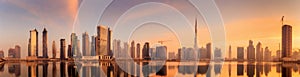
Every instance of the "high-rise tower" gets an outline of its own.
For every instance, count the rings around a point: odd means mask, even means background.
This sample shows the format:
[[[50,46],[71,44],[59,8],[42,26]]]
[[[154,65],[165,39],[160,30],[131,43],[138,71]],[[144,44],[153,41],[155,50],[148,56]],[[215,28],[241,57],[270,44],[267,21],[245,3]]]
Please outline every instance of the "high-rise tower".
[[[48,58],[48,52],[47,54],[48,50],[47,43],[48,45],[47,40],[47,32],[46,28],[44,28],[43,33],[43,58]]]
[[[283,25],[282,28],[282,58],[287,57],[291,57],[292,53],[292,26],[288,25]]]

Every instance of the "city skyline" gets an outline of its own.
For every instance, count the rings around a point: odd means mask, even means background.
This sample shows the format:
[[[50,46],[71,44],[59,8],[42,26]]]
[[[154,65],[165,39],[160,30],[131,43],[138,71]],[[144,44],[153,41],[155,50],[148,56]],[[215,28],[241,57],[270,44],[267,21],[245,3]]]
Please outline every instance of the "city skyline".
[[[281,26],[280,17],[284,15],[286,17],[284,23],[288,24],[293,26],[293,48],[299,48],[299,24],[297,23],[299,16],[299,10],[287,10],[284,8],[295,8],[300,5],[294,4],[298,1],[274,1],[273,4],[269,4],[263,1],[256,1],[250,2],[246,5],[241,5],[247,3],[247,1],[226,1],[216,0],[216,3],[220,6],[224,6],[219,8],[221,13],[223,17],[226,31],[226,38],[227,40],[226,49],[223,49],[227,52],[229,44],[231,45],[233,49],[239,46],[243,47],[247,47],[247,40],[253,40],[255,45],[261,41],[263,49],[267,45],[272,52],[273,56],[279,48],[277,44],[281,42]],[[34,8],[33,6],[42,6],[38,4],[31,5],[32,6],[28,6],[30,3],[22,1],[11,1],[1,0],[1,6],[6,7],[12,10],[4,12],[3,10],[8,10],[6,9],[0,9],[2,11],[1,15],[4,15],[3,20],[6,18],[10,20],[18,18],[14,16],[5,16],[9,13],[16,11],[25,11],[25,14],[15,14],[17,15],[21,15],[20,17],[30,18],[30,21],[24,19],[16,19],[21,23],[13,23],[10,21],[5,20],[1,25],[10,25],[8,26],[1,26],[1,31],[5,37],[1,37],[1,39],[11,39],[9,40],[1,40],[0,49],[4,51],[5,55],[9,54],[7,53],[8,49],[15,45],[20,45],[22,48],[21,53],[23,58],[26,57],[27,46],[28,40],[29,35],[24,33],[30,30],[35,28],[41,32],[43,28],[47,28],[49,37],[48,42],[53,41],[59,41],[60,38],[65,38],[68,45],[70,41],[69,33],[73,33],[72,21],[75,17],[78,5],[81,1],[76,1],[64,2],[69,5],[63,5],[63,3],[57,4],[63,7],[69,7],[63,9],[70,9],[70,13],[67,13],[70,18],[63,20],[69,22],[64,23],[52,20],[60,18],[52,14],[58,14],[63,16],[66,14],[61,14],[61,11],[59,10],[52,13],[48,13],[42,14],[44,12],[37,9],[39,8]],[[198,22],[199,26],[198,31],[198,44],[199,48],[210,42],[209,33],[207,27],[206,27],[202,18],[195,10],[188,10],[178,9],[181,11],[187,11],[183,12],[187,17],[190,23],[194,23],[195,16],[199,20]],[[78,31],[78,29],[86,26],[79,27],[74,29],[76,34],[81,34],[86,31],[91,35],[95,35],[97,29],[93,29],[98,25],[88,25],[88,27]],[[180,45],[175,40],[164,43],[168,46],[168,50],[176,53]],[[139,33],[147,28],[147,24],[146,25],[136,32],[132,39],[139,38],[134,41],[139,43],[143,43],[147,41],[138,41],[140,39],[144,39]],[[107,15],[102,15],[104,16],[99,23],[111,27],[113,27],[112,21],[108,19]],[[254,9],[260,6],[265,6],[277,8],[277,9],[270,8],[270,10],[264,11],[261,9]],[[160,31],[165,33],[172,38],[175,38],[167,29],[159,29]],[[42,51],[42,37],[38,37],[39,47],[38,51]],[[189,8],[188,3],[182,3],[181,6],[176,6],[176,8]],[[149,39],[147,40],[151,44],[157,43],[157,39]],[[193,42],[188,42],[186,47],[191,47],[194,45]],[[165,3],[170,4],[174,3],[173,5],[180,2],[175,2],[161,1]],[[156,28],[163,28],[157,24],[148,24],[149,25],[155,25],[154,30]],[[155,11],[154,15],[162,13],[160,9]],[[149,30],[141,33],[148,34],[152,34],[148,32],[154,29]],[[234,6],[241,6],[244,8],[230,8]],[[284,6],[279,4],[284,3],[291,5],[289,6]],[[110,9],[106,12],[115,12],[114,9]],[[16,35],[6,34],[9,33],[13,33],[12,31],[16,32]],[[234,50],[232,52],[234,58],[235,57],[236,51]],[[53,55],[49,51],[53,50],[48,50],[48,56]],[[253,10],[259,13],[250,14]],[[51,1],[50,4],[55,3],[59,1]],[[231,15],[235,13],[238,13],[242,15]],[[256,3],[261,3],[256,6],[252,6]],[[244,35],[237,34],[235,32],[242,33]],[[54,5],[43,6],[46,7],[50,7]],[[152,7],[154,8],[163,7],[163,6]],[[51,45],[48,45],[48,49],[52,47]],[[35,21],[41,19],[39,23]],[[142,8],[150,9],[150,8],[144,7]],[[249,11],[245,11],[248,7]],[[171,19],[169,21],[177,21]],[[49,8],[50,11],[54,9]],[[276,11],[280,9],[283,11]],[[57,25],[53,26],[55,22]],[[42,0],[41,3],[45,3]],[[129,8],[129,5],[125,6]],[[21,6],[27,6],[22,8]],[[163,10],[168,8],[162,8]],[[190,14],[186,12],[192,12]],[[267,15],[271,13],[273,15]],[[43,36],[40,33],[39,36]],[[77,38],[81,40],[81,37]],[[40,52],[39,55],[43,55]],[[137,2],[132,4],[137,4]],[[2,29],[6,29],[8,30],[2,30]],[[269,29],[267,31],[264,29]],[[189,25],[193,26],[194,24]],[[33,17],[36,16],[37,18]]]

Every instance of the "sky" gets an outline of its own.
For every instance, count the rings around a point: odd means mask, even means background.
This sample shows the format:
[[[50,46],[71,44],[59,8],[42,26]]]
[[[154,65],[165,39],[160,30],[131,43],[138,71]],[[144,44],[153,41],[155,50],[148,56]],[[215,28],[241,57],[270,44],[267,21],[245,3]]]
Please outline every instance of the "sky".
[[[103,25],[112,28],[113,32],[113,39],[119,39],[123,41],[129,42],[133,40],[142,44],[147,41],[152,45],[158,44],[158,41],[163,41],[168,40],[162,44],[168,46],[168,51],[173,52],[177,52],[177,49],[181,47],[192,47],[194,44],[193,40],[187,41],[180,41],[181,38],[186,40],[194,38],[193,32],[194,28],[195,18],[197,18],[198,26],[198,47],[205,47],[205,44],[211,42],[210,33],[208,26],[205,22],[202,15],[196,9],[192,4],[184,0],[149,0],[145,1],[137,0],[107,0],[107,2],[111,2],[100,17],[98,22],[92,22],[96,18],[90,18],[99,16],[97,9],[102,8],[98,6],[103,4],[91,3],[87,4],[95,7],[87,9],[87,12],[79,12],[80,8],[85,1],[83,0],[4,0],[0,0],[0,50],[5,50],[5,56],[7,56],[8,49],[17,45],[21,45],[21,57],[23,58],[27,56],[27,47],[29,36],[29,31],[36,28],[38,31],[40,37],[43,28],[47,28],[48,32],[48,52],[51,57],[52,40],[56,42],[56,48],[59,48],[59,39],[65,38],[68,44],[70,41],[70,34],[74,31],[81,40],[82,33],[87,32],[91,36],[96,34],[96,25]],[[248,46],[248,41],[253,39],[255,47],[258,42],[262,43],[263,48],[268,46],[275,56],[275,51],[279,49],[279,44],[281,41],[281,17],[285,15],[284,23],[292,25],[293,29],[293,48],[300,48],[300,9],[299,0],[289,0],[287,1],[281,0],[214,0],[217,6],[224,22],[226,38],[226,53],[230,44],[232,46],[233,56],[236,57],[236,47],[240,46],[244,47]],[[81,23],[78,25],[74,26],[74,21],[79,20],[85,21],[88,23]],[[42,48],[42,38],[39,37],[40,53]],[[79,14],[83,14],[82,20],[77,18]],[[143,22],[148,20],[155,20],[157,21]],[[179,34],[185,34],[179,37]],[[130,36],[126,36],[124,35],[130,34]],[[133,27],[135,29],[129,29]]]

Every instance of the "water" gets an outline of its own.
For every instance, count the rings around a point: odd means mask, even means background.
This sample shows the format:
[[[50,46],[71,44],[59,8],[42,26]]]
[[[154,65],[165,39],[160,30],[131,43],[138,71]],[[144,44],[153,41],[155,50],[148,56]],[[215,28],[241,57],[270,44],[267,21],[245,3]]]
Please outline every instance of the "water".
[[[146,62],[138,62],[137,65],[130,64],[130,63],[125,61],[117,64],[116,62],[101,62],[93,61],[91,62],[4,62],[0,63],[0,76],[3,77],[101,77],[125,77],[140,76],[144,76],[157,77],[155,76],[164,77],[175,77],[173,76],[182,77],[209,77],[209,76],[213,77],[217,76],[224,77],[300,77],[300,64],[291,63],[271,62],[265,62],[257,63],[259,62],[252,63],[244,62],[240,63],[236,62],[226,62],[222,63],[214,62],[201,62],[197,63],[189,62],[166,62],[160,66],[157,62],[152,63]],[[144,66],[148,64],[150,66]]]

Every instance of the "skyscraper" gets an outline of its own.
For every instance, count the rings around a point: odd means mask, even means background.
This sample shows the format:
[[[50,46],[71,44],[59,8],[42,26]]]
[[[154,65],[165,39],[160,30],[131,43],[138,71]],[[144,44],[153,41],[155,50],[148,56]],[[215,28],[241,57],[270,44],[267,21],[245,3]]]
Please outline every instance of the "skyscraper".
[[[18,45],[16,45],[15,48],[15,58],[21,58],[21,47]]]
[[[30,33],[29,46],[30,51],[28,52],[31,53],[27,55],[30,56],[38,56],[38,32],[35,28],[34,30],[31,30]]]
[[[43,58],[48,58],[48,50],[47,43],[48,45],[47,38],[47,32],[46,28],[44,28],[43,33]]]
[[[264,52],[266,52],[262,55],[264,55],[265,61],[271,61],[272,55],[271,57],[272,52],[267,48],[269,47],[266,47]]]
[[[154,49],[156,49],[156,57],[154,58],[159,59],[166,60],[167,58],[167,47],[165,46],[158,46]]]
[[[150,59],[149,50],[150,49],[149,42],[146,42],[143,47],[143,54],[142,52],[143,56],[142,54],[143,59]]]
[[[56,48],[55,41],[53,41],[52,46],[52,57],[55,58],[56,58],[56,54],[57,50]]]
[[[2,50],[0,50],[0,58],[4,58],[4,51]]]
[[[251,61],[255,60],[255,49],[253,45],[253,41],[251,40],[249,40],[249,44],[247,48],[247,59]]]
[[[75,33],[72,33],[71,36],[71,50],[70,54],[72,55],[69,55],[69,58],[77,57],[78,55],[78,45],[77,41],[78,43],[78,38]]]
[[[239,61],[243,61],[244,59],[244,47],[237,47],[237,60]]]
[[[96,45],[96,51],[95,49],[96,53],[96,56],[107,56],[110,49],[110,29],[104,26],[97,26],[97,33],[95,45]]]
[[[11,48],[9,48],[8,53],[8,57],[13,58],[15,58],[15,49]]]
[[[134,60],[135,56],[135,44],[133,40],[131,43],[130,52],[131,59],[132,57]]]
[[[68,45],[67,50],[67,57],[69,58],[73,58],[72,47],[71,45]]]
[[[196,51],[198,50],[197,34],[197,17],[195,20],[195,31],[194,44],[194,51],[196,54],[194,57],[198,57],[198,54],[196,53],[200,53]]]
[[[60,39],[60,59],[62,60],[66,59],[65,52],[66,44],[65,39]]]
[[[229,57],[230,61],[232,57],[231,55],[232,53],[231,48],[231,44],[229,47]]]
[[[203,47],[202,47],[199,49],[200,53],[198,56],[199,56],[199,59],[203,59],[207,58],[207,49]]]
[[[83,32],[82,39],[82,48],[83,56],[91,56],[91,52],[90,48],[91,46],[90,45],[89,36],[87,32],[85,32],[84,34]]]
[[[287,57],[291,57],[292,53],[292,26],[288,25],[283,25],[282,28],[282,58]]]
[[[214,59],[217,59],[215,60],[220,59],[221,59],[222,55],[221,49],[219,48],[215,48],[214,51]]]
[[[140,43],[137,43],[136,50],[137,54],[136,55],[139,60],[140,58]]]
[[[211,51],[212,47],[211,49],[211,43],[207,43],[206,46],[207,54],[207,58],[210,59],[211,59],[211,55],[212,49]]]
[[[95,56],[96,54],[96,50],[95,52],[96,48],[95,49],[96,45],[95,47],[96,38],[97,37],[93,36],[91,38],[92,43],[91,41],[91,56]]]
[[[260,42],[258,42],[258,44],[256,46],[256,57],[257,61],[262,61],[263,59],[263,51],[261,46],[262,46]]]

